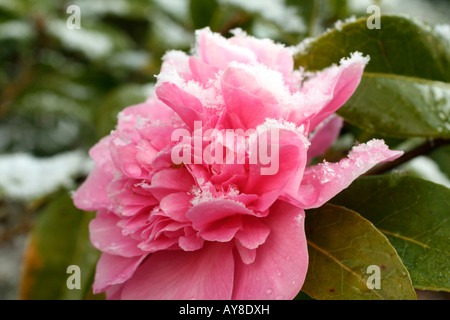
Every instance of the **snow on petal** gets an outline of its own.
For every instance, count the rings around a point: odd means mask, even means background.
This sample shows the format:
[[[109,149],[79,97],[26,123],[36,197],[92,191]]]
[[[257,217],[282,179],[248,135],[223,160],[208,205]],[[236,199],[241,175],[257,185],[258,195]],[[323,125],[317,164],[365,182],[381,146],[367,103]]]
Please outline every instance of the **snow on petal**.
[[[269,39],[258,39],[248,35],[243,31],[239,29],[232,30],[234,36],[228,40],[231,43],[250,50],[255,53],[258,62],[274,70],[278,71],[287,76],[293,71],[294,63],[291,51],[286,47],[280,44],[278,44]]]
[[[238,67],[230,67],[225,72],[222,78],[222,88],[225,102],[227,106],[227,113],[235,128],[241,128],[245,130],[256,127],[264,122],[266,118],[277,118],[280,112],[277,101],[271,91],[264,88],[259,85],[255,76]]]
[[[342,159],[337,163],[330,163],[326,162],[306,168],[301,184],[297,190],[290,189],[283,193],[281,197],[287,201],[306,209],[315,208],[319,207],[332,198],[341,191],[346,188],[357,178],[376,165],[388,161],[394,160],[402,155],[403,151],[394,151],[390,150],[383,140],[378,140],[374,139],[366,143],[353,147],[347,158]]]
[[[199,56],[205,63],[221,69],[225,69],[229,63],[234,61],[249,64],[255,63],[257,60],[255,53],[251,50],[234,45],[217,33],[212,33],[209,27],[196,31],[197,41],[197,45],[196,49]]]
[[[319,72],[305,83],[301,90],[307,90],[320,88],[324,94],[330,96],[330,101],[319,110],[315,114],[311,119],[311,129],[315,128],[320,123],[341,107],[351,96],[359,85],[365,66],[369,61],[369,57],[363,57],[361,53],[357,52],[351,54],[350,58],[342,59],[339,66],[332,66],[324,70]]]

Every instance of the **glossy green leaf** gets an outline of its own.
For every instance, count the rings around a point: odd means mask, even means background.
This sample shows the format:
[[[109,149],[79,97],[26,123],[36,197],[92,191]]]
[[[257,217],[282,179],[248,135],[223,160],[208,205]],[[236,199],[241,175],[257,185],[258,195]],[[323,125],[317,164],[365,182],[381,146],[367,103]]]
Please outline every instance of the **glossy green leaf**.
[[[396,249],[410,273],[415,288],[427,290],[450,291],[450,189],[418,178],[396,175],[387,175],[383,176],[360,178],[331,201],[356,211],[369,220],[385,235]]]
[[[20,295],[21,299],[56,300],[77,300],[86,298],[90,294],[96,262],[99,256],[97,250],[90,244],[88,232],[88,223],[93,217],[93,213],[82,212],[74,207],[72,200],[67,191],[63,191],[58,194],[42,209],[36,213],[36,219],[25,256]],[[72,265],[78,266],[80,270],[80,289],[69,289],[67,285],[68,278],[73,275],[74,271],[68,272],[67,268]]]
[[[314,299],[325,300],[405,300],[416,299],[409,274],[395,250],[384,235],[380,232],[367,220],[363,218],[357,213],[343,207],[328,204],[317,209],[311,210],[306,213],[305,227],[308,244],[309,258],[309,267],[306,279],[302,290]],[[377,284],[373,277],[376,273],[368,268],[375,265],[379,272],[380,286],[371,288],[368,284]]]
[[[414,20],[404,16],[381,16],[381,29],[368,29],[366,17],[355,21],[342,24],[339,29],[332,29],[315,39],[305,46],[304,51],[296,55],[295,60],[297,66],[302,66],[310,70],[321,70],[334,63],[338,63],[343,57],[349,57],[351,53],[357,51],[370,56],[370,61],[365,70],[371,72],[401,75],[446,82],[450,82],[450,43],[430,26],[417,20]]]
[[[406,138],[417,136],[429,138],[450,138],[450,42],[431,26],[403,16],[381,16],[381,29],[368,29],[366,18],[343,24],[337,29],[330,30],[318,38],[311,40],[295,58],[297,66],[302,66],[309,70],[320,70],[340,61],[344,57],[349,57],[352,52],[358,51],[370,57],[370,61],[366,68],[362,81],[355,93],[338,112],[342,116],[349,122],[373,132],[395,137]]]
[[[396,75],[372,73],[365,73],[357,90],[344,107],[337,112],[351,123],[386,136],[405,138],[410,137],[445,138],[450,138],[450,83],[440,82]]]

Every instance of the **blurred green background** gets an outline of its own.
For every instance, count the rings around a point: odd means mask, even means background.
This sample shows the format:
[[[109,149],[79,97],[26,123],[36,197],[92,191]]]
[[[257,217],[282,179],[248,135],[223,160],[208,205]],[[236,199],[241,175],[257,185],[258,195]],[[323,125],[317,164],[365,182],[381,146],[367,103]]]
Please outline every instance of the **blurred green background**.
[[[74,189],[84,178],[92,166],[87,154],[90,147],[115,127],[117,113],[125,107],[145,100],[151,92],[161,64],[161,58],[167,50],[176,49],[189,51],[194,42],[194,30],[207,26],[227,37],[232,28],[240,28],[257,37],[268,37],[288,45],[297,45],[303,38],[316,36],[334,24],[351,16],[368,16],[365,9],[371,4],[379,5],[383,14],[404,13],[434,24],[450,23],[450,0],[400,0],[392,1],[328,0],[149,0],[78,0],[68,1],[46,0],[0,0],[0,299],[15,299],[19,297],[20,277],[22,270],[22,258],[28,235],[34,224],[36,214],[50,203],[56,196]],[[80,29],[69,30],[66,23],[72,14],[66,10],[71,5],[77,5],[81,11]]]

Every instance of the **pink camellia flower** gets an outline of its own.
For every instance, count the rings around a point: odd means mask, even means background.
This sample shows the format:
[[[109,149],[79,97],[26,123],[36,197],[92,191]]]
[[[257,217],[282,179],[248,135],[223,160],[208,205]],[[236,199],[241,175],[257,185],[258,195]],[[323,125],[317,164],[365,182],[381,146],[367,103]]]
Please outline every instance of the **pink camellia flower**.
[[[304,229],[305,209],[319,207],[349,185],[352,181],[375,165],[399,157],[401,152],[389,150],[382,140],[374,140],[354,147],[348,156],[339,162],[308,165],[312,158],[323,153],[338,136],[343,120],[333,114],[352,94],[358,85],[368,59],[357,53],[318,73],[310,74],[293,69],[293,57],[290,49],[269,40],[256,39],[237,30],[229,40],[204,28],[197,32],[196,45],[191,56],[179,51],[168,52],[165,56],[154,94],[144,103],[126,108],[119,116],[117,128],[91,149],[90,154],[96,166],[83,184],[73,195],[75,205],[82,210],[97,211],[96,217],[90,224],[90,237],[93,245],[102,252],[96,268],[94,293],[105,292],[108,299],[293,299],[301,288],[308,268],[308,255]],[[260,152],[263,147],[270,150],[264,159]]]

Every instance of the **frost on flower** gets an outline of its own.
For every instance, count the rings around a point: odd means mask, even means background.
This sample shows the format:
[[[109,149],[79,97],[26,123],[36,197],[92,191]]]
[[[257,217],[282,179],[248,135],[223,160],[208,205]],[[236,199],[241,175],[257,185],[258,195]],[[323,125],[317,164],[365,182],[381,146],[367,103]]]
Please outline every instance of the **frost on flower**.
[[[308,268],[308,255],[304,229],[304,209],[319,207],[376,164],[396,158],[402,153],[389,150],[383,141],[376,140],[354,147],[348,157],[337,163],[308,164],[312,158],[323,153],[335,140],[341,128],[342,120],[334,114],[353,93],[359,83],[368,58],[359,53],[343,58],[339,64],[305,77],[302,70],[294,70],[292,50],[267,39],[257,39],[237,30],[229,40],[204,28],[196,32],[196,44],[191,55],[175,51],[168,52],[164,57],[155,92],[144,103],[126,108],[120,113],[116,130],[98,142],[89,152],[96,166],[73,197],[76,206],[84,210],[97,211],[96,217],[90,224],[90,237],[94,246],[102,252],[95,272],[94,293],[105,292],[109,299],[293,299],[301,288]],[[276,150],[277,170],[267,175],[261,173],[271,164],[254,155],[262,149],[260,141],[270,150]],[[175,163],[172,156],[175,148],[179,151],[193,150],[191,158]],[[226,138],[225,132],[251,132],[242,139],[237,133]],[[184,132],[183,139],[172,139],[180,130]],[[206,161],[205,154],[224,161]],[[210,134],[197,137],[199,131]]]

